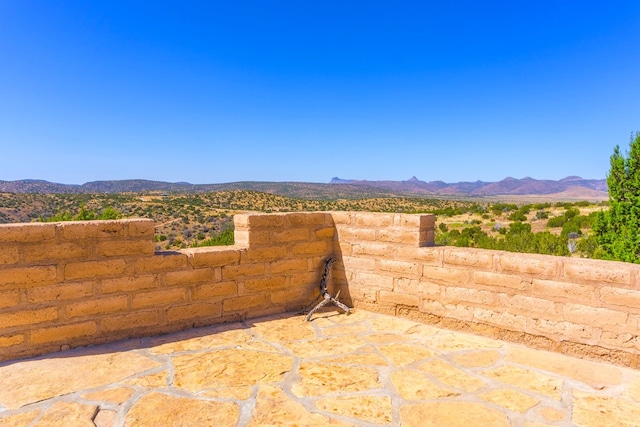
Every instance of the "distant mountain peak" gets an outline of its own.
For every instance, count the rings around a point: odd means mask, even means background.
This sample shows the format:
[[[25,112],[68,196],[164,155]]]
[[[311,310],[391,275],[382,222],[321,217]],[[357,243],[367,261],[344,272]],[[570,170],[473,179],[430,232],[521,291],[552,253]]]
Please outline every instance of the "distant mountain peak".
[[[353,182],[353,180],[349,179],[342,179],[338,177],[333,177],[329,183],[332,184],[347,184]]]
[[[421,182],[416,176],[412,176],[407,182]]]
[[[584,179],[578,176],[568,176],[558,181],[561,182],[568,182],[577,181],[581,181]]]

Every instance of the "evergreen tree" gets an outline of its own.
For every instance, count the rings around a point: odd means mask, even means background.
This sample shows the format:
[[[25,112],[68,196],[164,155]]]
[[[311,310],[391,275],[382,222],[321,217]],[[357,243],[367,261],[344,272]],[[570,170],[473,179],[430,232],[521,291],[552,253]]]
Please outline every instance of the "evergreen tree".
[[[609,211],[598,213],[593,226],[594,236],[599,246],[594,253],[594,257],[613,260],[640,263],[640,132],[636,132],[630,139],[630,147],[627,157],[621,154],[619,146],[615,147],[614,152],[610,159],[611,168],[607,177],[609,200]]]

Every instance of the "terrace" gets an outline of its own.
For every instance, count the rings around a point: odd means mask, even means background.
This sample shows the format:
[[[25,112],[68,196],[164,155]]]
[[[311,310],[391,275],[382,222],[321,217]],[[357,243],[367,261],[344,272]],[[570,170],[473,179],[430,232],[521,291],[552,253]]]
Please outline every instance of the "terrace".
[[[432,246],[434,219],[432,215],[333,213],[236,215],[236,246],[193,249],[172,253],[154,253],[153,223],[146,220],[0,225],[0,360],[0,425],[358,425],[527,425],[639,425],[640,416],[639,327],[640,313],[639,267],[621,263]],[[356,309],[348,317],[330,306],[307,323],[297,312],[314,298],[324,259],[332,253],[339,257],[332,275],[332,293],[341,289],[341,300]]]

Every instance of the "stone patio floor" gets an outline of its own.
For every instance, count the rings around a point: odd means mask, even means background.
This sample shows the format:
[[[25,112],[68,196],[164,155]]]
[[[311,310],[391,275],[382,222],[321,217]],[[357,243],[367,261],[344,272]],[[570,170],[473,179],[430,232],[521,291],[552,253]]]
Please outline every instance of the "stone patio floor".
[[[403,319],[357,310],[348,316],[332,311],[321,313],[311,322],[305,322],[303,316],[289,314],[254,319],[227,325],[200,328],[172,334],[74,350],[0,364],[0,426],[264,426],[268,425],[313,426],[546,426],[640,426],[640,372],[603,363],[597,363],[458,332],[452,332]]]

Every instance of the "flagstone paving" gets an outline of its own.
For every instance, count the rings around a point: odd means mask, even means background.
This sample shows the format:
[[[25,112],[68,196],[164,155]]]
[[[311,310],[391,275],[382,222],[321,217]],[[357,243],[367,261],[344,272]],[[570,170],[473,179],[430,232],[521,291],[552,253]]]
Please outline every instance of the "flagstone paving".
[[[355,310],[349,317],[331,310],[318,314],[312,322],[306,322],[303,316],[290,314],[274,316],[160,336],[74,350],[0,364],[0,426],[280,426],[525,426],[640,426],[640,371],[530,349],[519,345],[441,329],[390,316]]]

